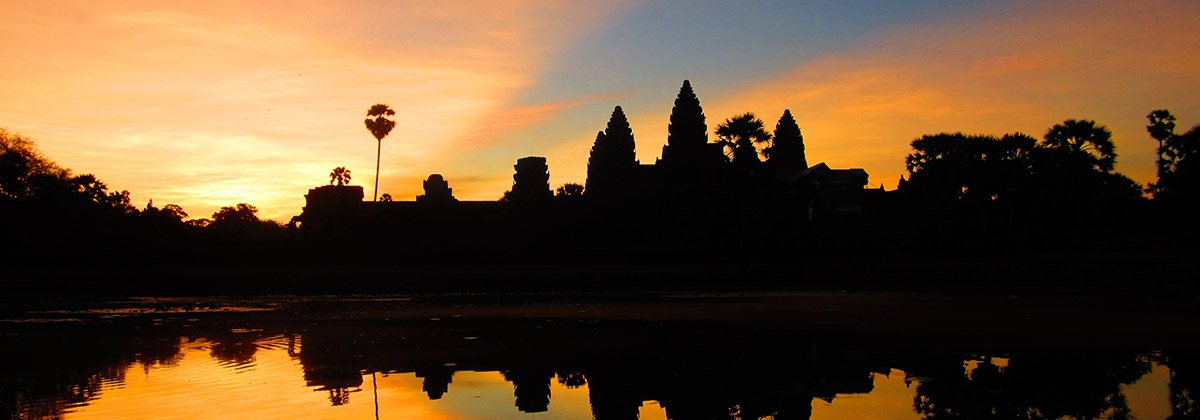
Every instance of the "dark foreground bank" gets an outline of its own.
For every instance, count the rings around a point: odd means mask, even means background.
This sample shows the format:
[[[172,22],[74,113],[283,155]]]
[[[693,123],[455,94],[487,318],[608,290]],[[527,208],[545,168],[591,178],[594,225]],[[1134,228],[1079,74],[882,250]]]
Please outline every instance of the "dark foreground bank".
[[[848,254],[811,256],[791,262],[698,262],[669,264],[647,261],[625,264],[602,264],[549,261],[544,263],[430,264],[348,263],[322,260],[284,264],[261,263],[197,264],[146,261],[136,264],[115,262],[85,264],[53,263],[8,266],[1,285],[7,300],[71,297],[294,294],[303,295],[385,293],[556,293],[582,295],[597,293],[652,292],[768,292],[831,291],[1017,295],[1141,296],[1190,299],[1200,293],[1200,260],[1194,259],[1200,249],[1184,247],[1126,248],[1101,251],[976,255],[925,254],[859,255]]]

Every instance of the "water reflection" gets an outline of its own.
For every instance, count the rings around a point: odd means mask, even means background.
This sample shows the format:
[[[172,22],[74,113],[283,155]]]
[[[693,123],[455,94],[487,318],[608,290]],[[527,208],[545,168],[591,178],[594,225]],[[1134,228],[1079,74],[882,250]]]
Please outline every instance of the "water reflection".
[[[1154,351],[972,343],[967,345],[929,337],[895,337],[816,329],[778,322],[648,321],[495,316],[417,317],[326,303],[269,311],[154,314],[47,324],[6,323],[0,356],[6,362],[0,394],[8,418],[222,418],[231,415],[261,418],[314,418],[355,413],[370,419],[378,401],[380,418],[490,418],[536,413],[554,418],[635,419],[658,415],[668,419],[820,419],[828,406],[850,407],[857,399],[848,395],[877,397],[877,418],[974,419],[1109,419],[1144,418],[1136,408],[1163,404],[1171,419],[1197,417],[1195,353],[1169,348]],[[1127,391],[1154,370],[1164,372],[1169,386],[1146,401]],[[888,383],[886,392],[875,392],[879,383]],[[61,317],[80,317],[81,313],[66,311]]]

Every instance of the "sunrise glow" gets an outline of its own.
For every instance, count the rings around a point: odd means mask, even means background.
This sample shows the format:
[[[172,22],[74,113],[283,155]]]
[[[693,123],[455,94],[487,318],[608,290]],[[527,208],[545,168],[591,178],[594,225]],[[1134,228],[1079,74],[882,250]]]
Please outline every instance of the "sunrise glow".
[[[867,169],[872,187],[896,188],[912,138],[943,131],[998,134],[1021,131],[1039,138],[1047,128],[1068,118],[1094,119],[1112,129],[1119,156],[1116,169],[1141,183],[1153,181],[1155,142],[1145,134],[1147,112],[1169,107],[1185,129],[1200,121],[1199,9],[1191,2],[928,2],[920,5],[787,3],[525,2],[309,2],[278,4],[216,1],[191,4],[50,1],[6,3],[5,36],[0,39],[0,126],[34,139],[47,156],[79,173],[94,173],[114,190],[130,190],[135,205],[177,203],[195,217],[206,217],[220,207],[246,201],[261,208],[261,216],[285,221],[300,212],[307,189],[328,183],[330,168],[344,165],[353,172],[352,184],[372,188],[375,141],[361,124],[366,108],[381,101],[396,109],[397,128],[383,140],[379,192],[412,201],[429,173],[442,173],[460,200],[495,200],[511,186],[513,162],[529,154],[547,157],[553,186],[585,180],[588,149],[616,104],[628,113],[641,163],[653,163],[665,142],[671,104],[682,80],[691,79],[712,129],[726,118],[750,110],[771,125],[789,108],[802,128],[810,162]]]

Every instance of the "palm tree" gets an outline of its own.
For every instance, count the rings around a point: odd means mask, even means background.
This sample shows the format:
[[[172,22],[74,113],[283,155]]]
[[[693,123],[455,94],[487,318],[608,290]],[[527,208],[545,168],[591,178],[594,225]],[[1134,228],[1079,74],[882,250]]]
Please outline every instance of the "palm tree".
[[[386,117],[395,115],[395,111],[385,104],[379,103],[371,106],[367,112],[367,117],[364,122],[366,127],[377,140],[377,161],[375,183],[373,195],[373,200],[377,200],[378,194],[378,178],[381,147],[381,140],[388,135],[395,125],[395,121]]]
[[[1158,142],[1157,155],[1157,174],[1160,179],[1165,171],[1166,160],[1164,156],[1164,141],[1173,136],[1174,132],[1176,117],[1169,110],[1163,109],[1153,111],[1146,116],[1150,123],[1146,128],[1150,135]]]
[[[1070,119],[1051,128],[1044,137],[1044,143],[1048,148],[1066,152],[1072,161],[1103,172],[1109,172],[1113,170],[1115,165],[1116,155],[1111,133],[1104,125],[1100,125],[1091,120],[1078,120]]]
[[[331,171],[330,175],[331,179],[330,183],[331,185],[335,183],[339,186],[347,185],[351,179],[351,171],[343,167],[336,167]]]
[[[567,183],[557,188],[556,193],[557,196],[572,197],[577,197],[582,195],[584,190],[584,186],[576,183]]]
[[[718,137],[718,144],[721,144],[729,150],[728,155],[734,163],[755,163],[759,161],[757,152],[753,143],[765,143],[772,140],[772,135],[765,130],[763,121],[755,117],[753,113],[746,113],[726,120],[718,126],[715,133]]]

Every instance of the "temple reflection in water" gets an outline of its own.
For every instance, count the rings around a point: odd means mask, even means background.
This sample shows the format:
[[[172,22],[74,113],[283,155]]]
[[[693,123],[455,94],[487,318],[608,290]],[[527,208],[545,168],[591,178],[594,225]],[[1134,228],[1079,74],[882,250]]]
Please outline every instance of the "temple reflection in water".
[[[1171,418],[1196,418],[1194,352],[1138,351],[1069,347],[1040,348],[1026,344],[945,341],[932,337],[900,337],[815,330],[771,322],[710,322],[481,317],[406,317],[391,320],[347,310],[335,316],[309,316],[304,312],[275,311],[213,316],[171,314],[77,321],[9,323],[5,328],[3,402],[8,418],[85,418],[115,414],[113,404],[129,410],[147,409],[132,401],[161,400],[161,406],[180,407],[177,417],[194,417],[205,393],[228,387],[257,410],[279,409],[291,418],[307,418],[299,409],[320,394],[325,409],[380,408],[380,419],[419,398],[445,410],[470,410],[470,404],[492,404],[487,412],[550,413],[574,402],[554,393],[573,389],[586,392],[586,409],[594,419],[637,419],[649,401],[661,407],[667,419],[814,419],[814,406],[855,394],[870,395],[882,377],[907,383],[904,411],[887,418],[1124,418],[1144,412],[1141,393],[1127,391],[1157,368],[1166,372],[1168,395],[1157,394]],[[481,377],[512,384],[507,404],[478,397]],[[395,389],[404,376],[420,382],[409,388]],[[204,390],[192,403],[181,402],[198,390]]]

